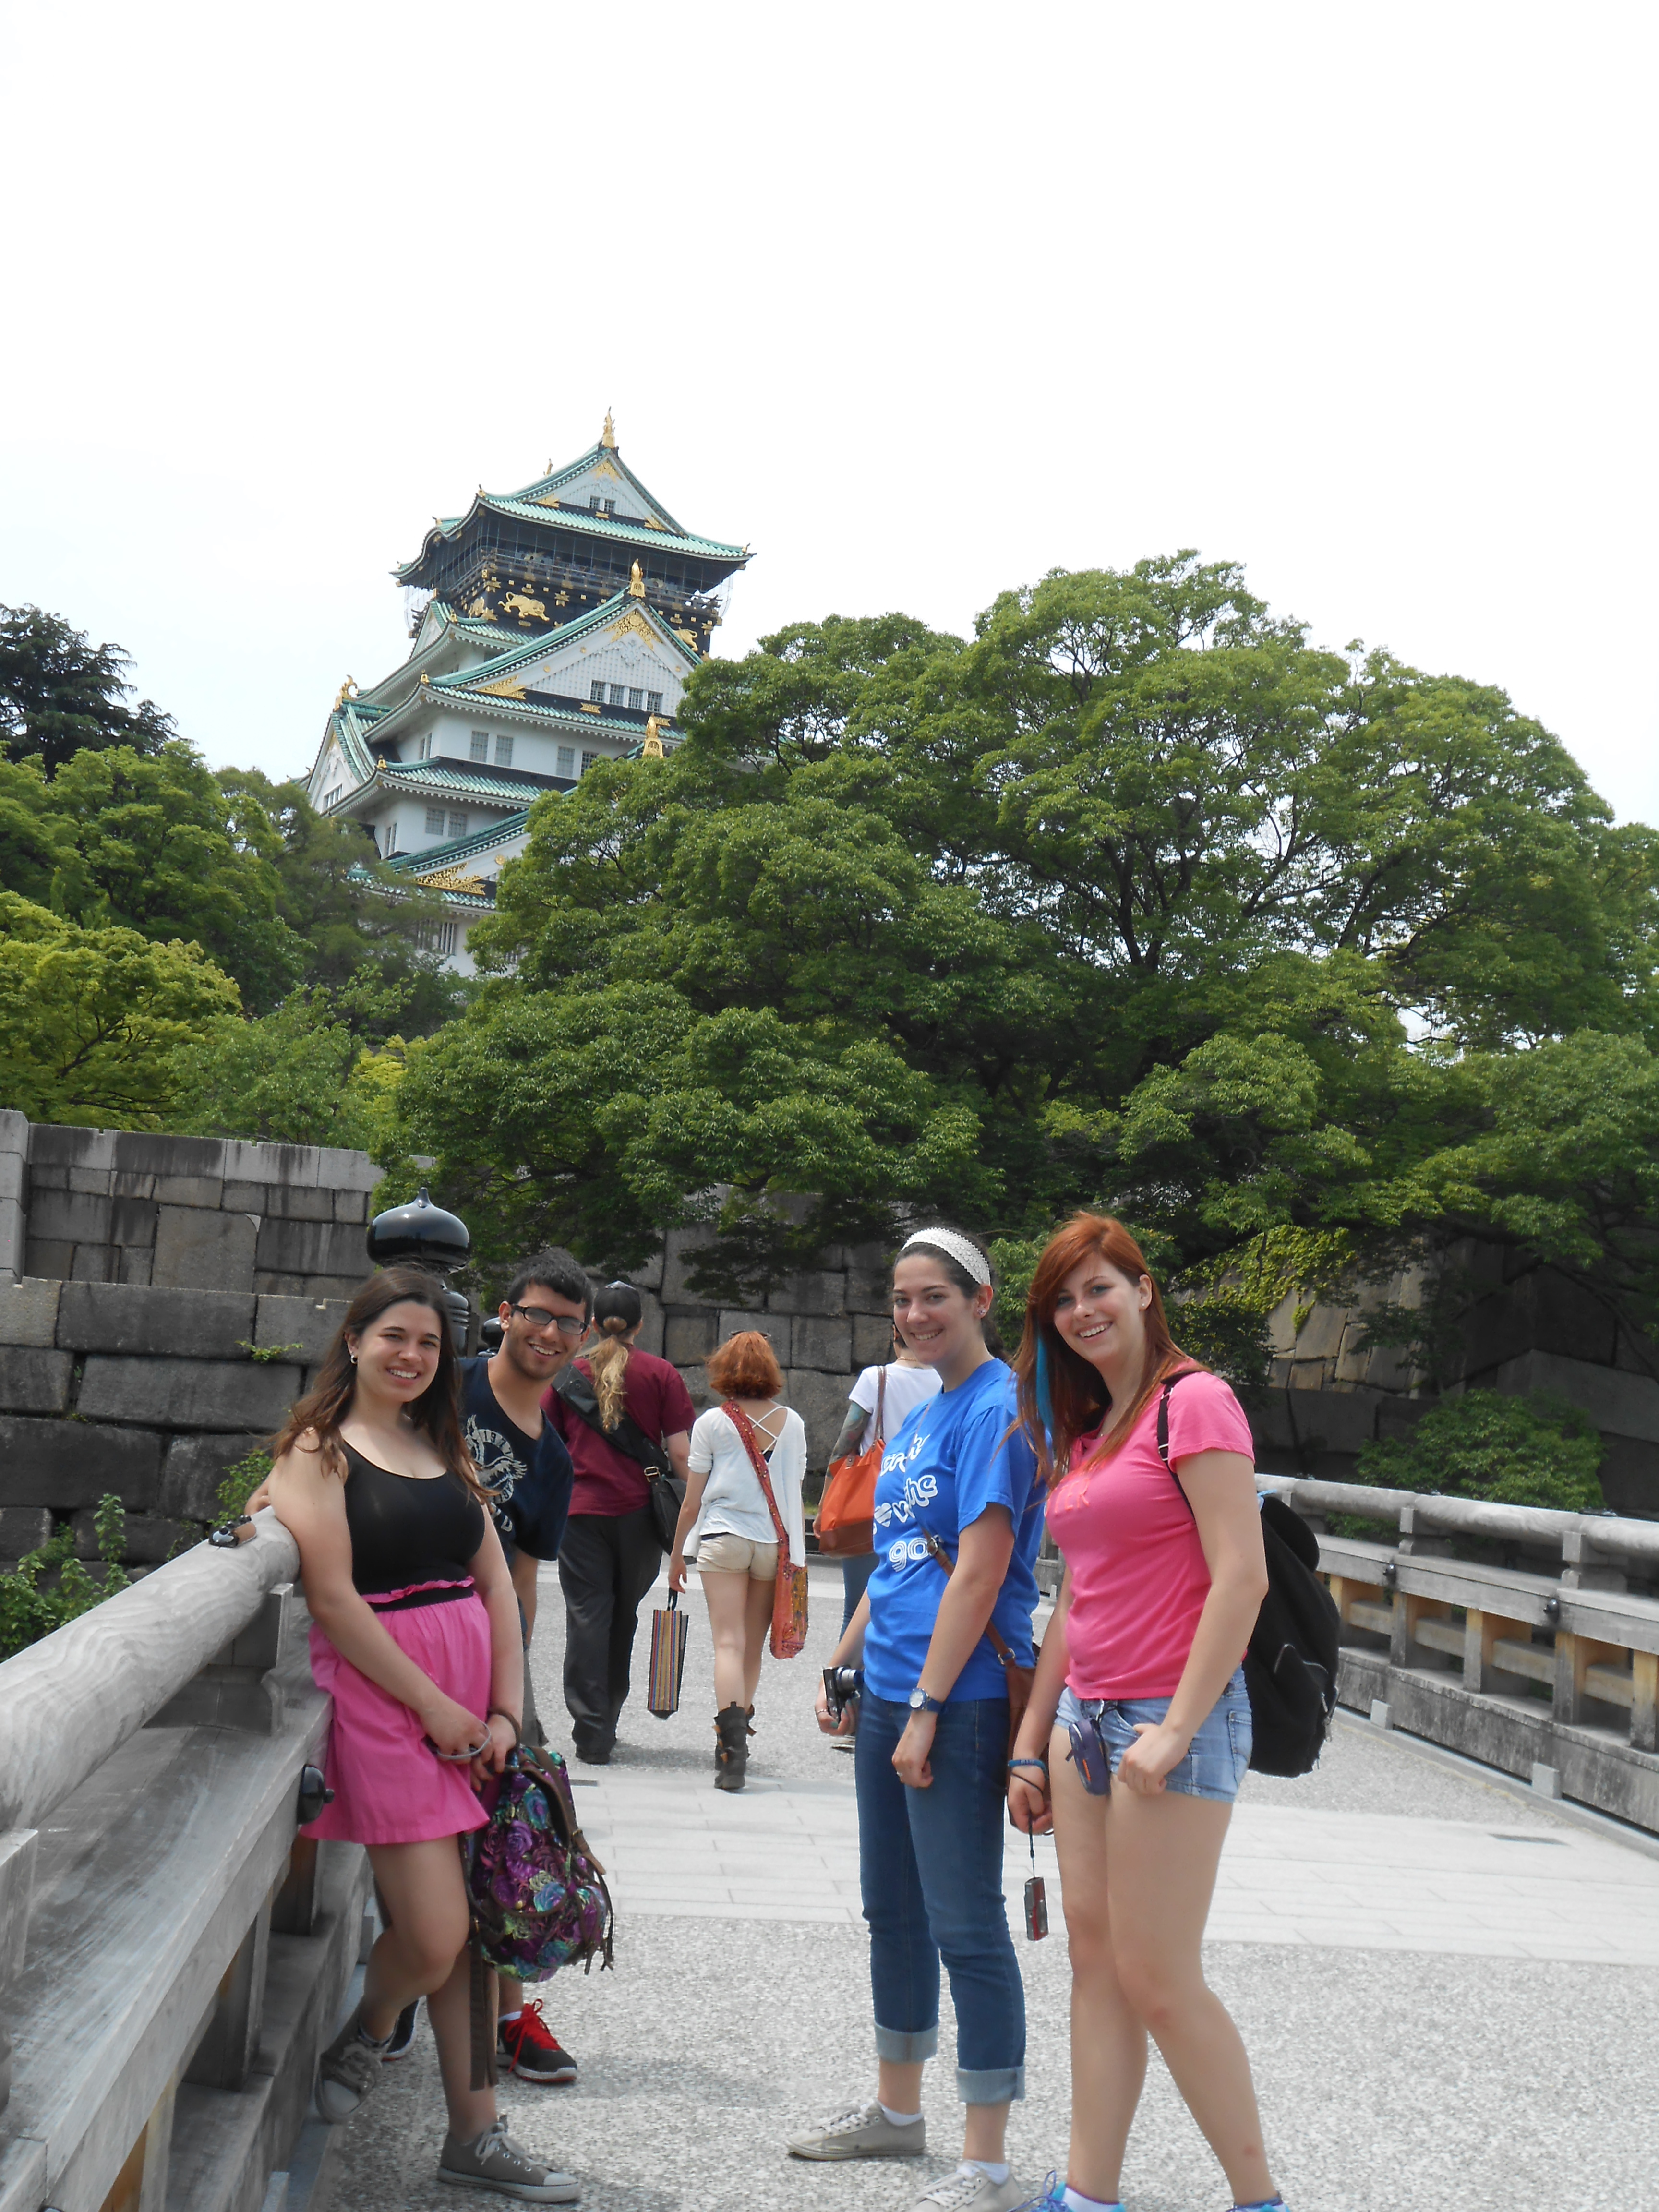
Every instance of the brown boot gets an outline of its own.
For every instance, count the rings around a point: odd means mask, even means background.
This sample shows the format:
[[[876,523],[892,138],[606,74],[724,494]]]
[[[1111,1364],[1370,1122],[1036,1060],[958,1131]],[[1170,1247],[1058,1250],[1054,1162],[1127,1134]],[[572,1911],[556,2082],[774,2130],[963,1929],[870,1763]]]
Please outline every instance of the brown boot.
[[[746,1737],[747,1717],[744,1708],[734,1702],[718,1713],[715,1721],[719,1741],[715,1756],[715,1787],[732,1792],[744,1789],[748,1752]]]

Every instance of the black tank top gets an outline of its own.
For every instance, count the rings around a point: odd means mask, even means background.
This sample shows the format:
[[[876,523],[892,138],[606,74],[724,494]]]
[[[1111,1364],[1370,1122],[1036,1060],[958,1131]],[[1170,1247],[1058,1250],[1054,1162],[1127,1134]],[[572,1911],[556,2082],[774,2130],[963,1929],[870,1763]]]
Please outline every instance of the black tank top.
[[[484,1540],[485,1520],[483,1509],[461,1477],[451,1469],[434,1479],[402,1476],[380,1468],[341,1437],[349,1472],[345,1490],[346,1515],[352,1543],[352,1579],[360,1595],[376,1595],[425,1584],[464,1583],[471,1575],[471,1562]]]

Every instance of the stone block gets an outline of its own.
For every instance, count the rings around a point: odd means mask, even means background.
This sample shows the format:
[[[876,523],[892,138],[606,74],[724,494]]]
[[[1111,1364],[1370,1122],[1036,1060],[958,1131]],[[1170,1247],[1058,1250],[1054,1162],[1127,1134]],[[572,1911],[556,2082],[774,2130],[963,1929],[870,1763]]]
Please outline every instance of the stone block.
[[[695,1413],[700,1413],[720,1402],[719,1395],[712,1389],[705,1369],[699,1364],[681,1366],[678,1370],[691,1398]]]
[[[154,1247],[159,1212],[154,1200],[118,1197],[112,1201],[111,1242],[118,1246]]]
[[[217,1176],[158,1174],[155,1178],[154,1199],[161,1204],[189,1208],[220,1209],[222,1202],[222,1182]]]
[[[224,1212],[205,1206],[161,1205],[159,1210],[152,1277],[155,1285],[217,1291],[252,1291],[258,1224],[247,1214]]]
[[[27,1188],[30,1192],[51,1190],[67,1190],[69,1187],[69,1170],[63,1168],[42,1165],[30,1160],[26,1166]]]
[[[225,1210],[248,1212],[261,1216],[269,1209],[269,1187],[263,1183],[240,1180],[228,1180],[222,1184],[221,1203]]]
[[[26,1276],[61,1280],[71,1273],[75,1248],[70,1242],[30,1236],[25,1244],[25,1273]]]
[[[781,1365],[788,1365],[788,1333],[787,1326],[780,1327],[780,1317],[775,1314],[722,1309],[718,1314],[718,1341],[724,1342],[733,1334],[746,1331],[758,1331],[772,1340]]]
[[[318,1150],[316,1179],[320,1186],[331,1189],[355,1189],[371,1194],[383,1179],[386,1171],[364,1153],[350,1149],[324,1147]]]
[[[717,1340],[715,1312],[708,1310],[695,1313],[668,1313],[665,1317],[663,1356],[678,1367],[704,1359],[714,1349]]]
[[[155,1176],[149,1172],[121,1171],[112,1176],[112,1194],[117,1199],[152,1200],[155,1194]]]
[[[349,1275],[360,1282],[368,1271],[362,1231],[352,1224],[323,1221],[295,1220],[268,1214],[258,1225],[254,1265],[261,1271],[277,1271],[302,1275]]]
[[[109,1195],[71,1191],[47,1191],[35,1194],[31,1200],[29,1225],[30,1237],[45,1240],[94,1244],[109,1242],[112,1203]]]
[[[26,1162],[20,1154],[0,1149],[0,1199],[15,1200],[21,1202],[26,1200],[28,1193],[28,1179]]]
[[[798,1312],[792,1317],[790,1331],[790,1364],[793,1368],[811,1369],[848,1376],[852,1364],[852,1322],[847,1317],[832,1318]]]
[[[58,1343],[70,1349],[90,1352],[155,1355],[179,1359],[234,1359],[242,1356],[240,1346],[255,1340],[256,1302],[252,1294],[159,1286],[71,1283],[64,1285],[58,1310]]]
[[[642,1297],[642,1312],[641,1329],[637,1342],[640,1349],[659,1357],[665,1357],[663,1348],[665,1339],[665,1318],[659,1302],[647,1294]]]
[[[308,1366],[321,1361],[345,1315],[347,1300],[319,1301],[301,1297],[261,1296],[258,1300],[258,1312],[252,1340],[261,1349],[294,1345],[301,1346],[294,1358]]]
[[[54,1124],[32,1124],[29,1133],[28,1154],[32,1171],[36,1167],[70,1169],[74,1167],[116,1169],[116,1132]]]
[[[227,1470],[255,1451],[267,1448],[265,1435],[240,1431],[174,1436],[167,1441],[155,1503],[157,1510],[167,1516],[207,1523],[216,1521],[218,1511],[216,1492]]]
[[[337,1190],[332,1193],[333,1218],[337,1222],[351,1224],[361,1227],[368,1222],[369,1212],[369,1196],[366,1192]]]
[[[88,1421],[0,1415],[0,1505],[50,1506],[59,1510],[94,1505],[106,1492],[118,1493],[131,1510],[146,1510],[155,1500],[160,1476],[162,1442],[158,1435],[141,1429],[106,1427]]]
[[[892,1332],[890,1314],[872,1315],[860,1313],[854,1316],[852,1338],[852,1367],[860,1372],[867,1366],[885,1364],[892,1358]]]
[[[768,1296],[767,1305],[771,1311],[811,1316],[839,1316],[846,1312],[846,1276],[839,1271],[807,1271],[788,1278]]]
[[[74,1246],[70,1274],[75,1279],[104,1282],[118,1279],[119,1273],[118,1249],[104,1243],[83,1243]]]
[[[276,1429],[301,1389],[301,1369],[296,1364],[93,1355],[87,1362],[80,1397],[80,1410],[88,1417],[121,1419],[171,1429],[228,1430],[233,1426]]]
[[[61,1413],[68,1405],[73,1368],[73,1357],[68,1351],[0,1346],[0,1409],[25,1413]]]
[[[27,1224],[24,1206],[19,1199],[0,1199],[0,1280],[15,1279],[27,1272]]]
[[[665,1307],[698,1303],[697,1293],[689,1285],[688,1274],[713,1240],[706,1231],[668,1231],[659,1291]]]
[[[337,1302],[349,1303],[370,1272],[366,1256],[356,1272],[349,1275],[330,1276],[307,1276],[296,1279],[299,1294],[320,1303]]]
[[[270,1185],[264,1213],[284,1219],[331,1222],[337,1218],[334,1206],[335,1194],[325,1188]]]
[[[852,1267],[847,1271],[844,1298],[848,1311],[865,1315],[891,1315],[891,1272],[883,1265],[874,1267]]]
[[[45,1507],[8,1506],[0,1508],[0,1559],[14,1561],[41,1547],[54,1532],[52,1513]]]
[[[115,1176],[112,1170],[74,1168],[70,1170],[68,1176],[68,1188],[70,1193],[98,1196],[112,1196]]]
[[[154,1257],[153,1249],[124,1246],[117,1248],[118,1257],[118,1272],[116,1279],[122,1284],[146,1287],[151,1285]]]
[[[190,1522],[129,1512],[125,1522],[121,1557],[125,1561],[151,1565],[160,1564],[201,1540],[201,1530]],[[75,1537],[75,1555],[84,1561],[100,1558],[93,1513],[86,1510],[75,1513],[71,1523]]]
[[[848,1400],[847,1379],[812,1370],[791,1370],[786,1376],[786,1394],[788,1403],[800,1414],[806,1427],[808,1467],[816,1469],[824,1468],[844,1419]]]
[[[661,1291],[665,1267],[663,1255],[659,1252],[631,1270],[630,1279],[641,1290]]]
[[[0,1286],[0,1345],[48,1348],[56,1342],[55,1333],[62,1281],[27,1277],[13,1284]]]

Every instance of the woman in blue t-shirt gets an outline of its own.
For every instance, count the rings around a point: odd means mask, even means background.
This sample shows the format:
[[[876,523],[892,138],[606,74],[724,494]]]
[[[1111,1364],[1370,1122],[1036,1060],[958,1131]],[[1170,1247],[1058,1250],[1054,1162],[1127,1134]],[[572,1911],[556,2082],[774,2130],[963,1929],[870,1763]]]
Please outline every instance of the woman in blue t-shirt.
[[[842,2112],[789,2142],[793,2155],[817,2160],[915,2156],[926,2148],[920,2097],[923,2063],[936,2051],[940,1958],[948,1970],[957,2021],[957,2093],[968,2109],[962,2166],[915,2202],[957,2212],[1009,2212],[1025,2200],[1003,2156],[1009,2101],[1024,2094],[1024,2007],[1001,1888],[1008,1706],[1004,1668],[986,1632],[994,1626],[1019,1665],[1030,1666],[1041,1511],[1035,1455],[1017,1423],[1014,1376],[985,1340],[994,1290],[991,1265],[976,1239],[937,1226],[910,1237],[894,1265],[894,1319],[918,1358],[938,1371],[942,1389],[909,1413],[889,1443],[874,1495],[875,1572],[834,1655],[836,1667],[862,1663],[864,1680],[855,1754],[863,1911],[869,1926],[878,2083],[877,2100]],[[850,1728],[850,1712],[837,1722],[821,1694],[817,1718],[826,1734]],[[954,1563],[948,1579],[928,1540]]]

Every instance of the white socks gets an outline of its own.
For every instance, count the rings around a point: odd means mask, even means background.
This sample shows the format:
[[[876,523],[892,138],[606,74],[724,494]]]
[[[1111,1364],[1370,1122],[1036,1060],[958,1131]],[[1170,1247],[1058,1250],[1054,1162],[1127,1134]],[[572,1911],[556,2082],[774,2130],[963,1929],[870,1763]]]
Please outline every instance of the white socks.
[[[981,2173],[989,2179],[994,2185],[1000,2186],[1008,2181],[1011,2167],[1007,2162],[996,2162],[963,2159],[959,2165],[958,2172],[965,2177]]]
[[[894,2126],[912,2126],[922,2118],[921,2111],[907,2114],[896,2112],[882,2104],[880,2109],[884,2118]]]
[[[1064,2203],[1067,2212],[1122,2212],[1121,2200],[1097,2200],[1087,2196],[1068,2184],[1064,2191]]]

